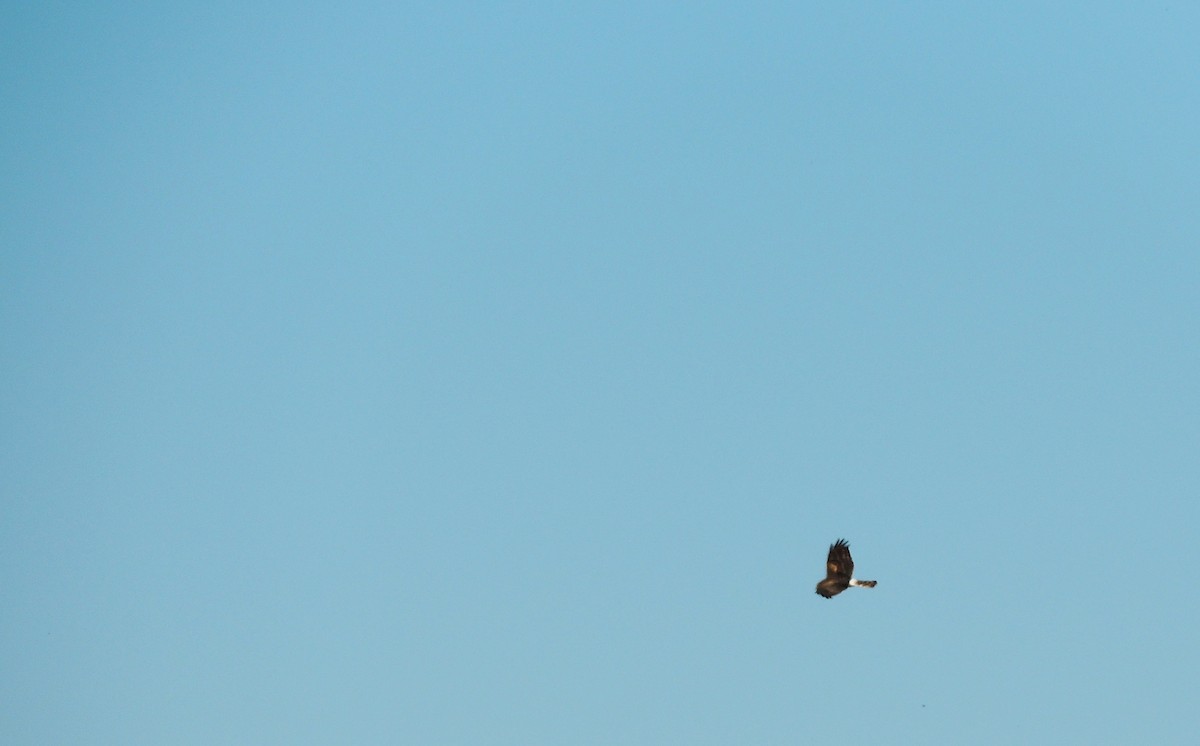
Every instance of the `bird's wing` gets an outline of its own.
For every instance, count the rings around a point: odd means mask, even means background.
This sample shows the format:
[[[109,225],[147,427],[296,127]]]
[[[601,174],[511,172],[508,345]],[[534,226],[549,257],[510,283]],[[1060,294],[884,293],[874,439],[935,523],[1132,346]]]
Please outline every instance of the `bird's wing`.
[[[827,577],[832,578],[838,577],[845,578],[852,578],[853,568],[853,563],[848,545],[845,540],[840,539],[830,547],[827,562]]]

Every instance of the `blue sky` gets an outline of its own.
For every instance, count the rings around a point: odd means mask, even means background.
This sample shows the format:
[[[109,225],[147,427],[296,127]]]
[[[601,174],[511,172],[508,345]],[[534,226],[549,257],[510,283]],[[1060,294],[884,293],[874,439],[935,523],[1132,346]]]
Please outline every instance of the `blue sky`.
[[[931,4],[167,4],[6,6],[1,24],[0,223],[0,581],[0,741],[11,744],[98,743],[660,744],[1189,742],[1196,735],[1198,523],[1200,204],[1200,11],[1186,3]],[[826,601],[813,593],[829,542],[850,539],[860,573],[880,584]]]

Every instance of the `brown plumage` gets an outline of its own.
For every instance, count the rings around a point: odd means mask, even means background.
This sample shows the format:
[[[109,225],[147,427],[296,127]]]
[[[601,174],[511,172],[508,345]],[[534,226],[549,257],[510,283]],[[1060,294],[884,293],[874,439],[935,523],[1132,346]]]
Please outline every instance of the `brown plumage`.
[[[865,581],[854,579],[853,574],[854,565],[851,556],[848,543],[842,538],[830,546],[827,562],[827,577],[816,585],[816,593],[826,598],[831,598],[851,586],[868,587],[875,587],[878,582],[873,580]]]

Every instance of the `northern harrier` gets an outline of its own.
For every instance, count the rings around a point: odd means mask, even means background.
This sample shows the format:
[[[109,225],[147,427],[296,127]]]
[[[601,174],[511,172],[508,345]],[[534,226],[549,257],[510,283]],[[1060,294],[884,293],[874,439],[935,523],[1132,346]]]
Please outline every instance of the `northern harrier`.
[[[871,580],[858,580],[853,577],[853,563],[848,544],[844,539],[840,539],[830,547],[827,562],[827,577],[816,585],[816,592],[826,598],[831,598],[851,586],[866,587],[876,587],[877,581]]]

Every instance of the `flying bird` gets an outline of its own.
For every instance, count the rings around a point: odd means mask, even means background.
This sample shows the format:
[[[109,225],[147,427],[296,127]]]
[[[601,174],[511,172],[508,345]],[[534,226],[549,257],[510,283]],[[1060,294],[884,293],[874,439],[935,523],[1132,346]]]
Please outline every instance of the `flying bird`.
[[[816,593],[826,598],[831,598],[851,586],[866,587],[876,587],[877,581],[871,580],[860,580],[853,578],[853,570],[854,566],[848,543],[844,539],[840,539],[830,546],[826,567],[827,571],[826,578],[819,582],[816,587]]]

